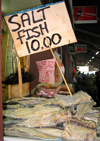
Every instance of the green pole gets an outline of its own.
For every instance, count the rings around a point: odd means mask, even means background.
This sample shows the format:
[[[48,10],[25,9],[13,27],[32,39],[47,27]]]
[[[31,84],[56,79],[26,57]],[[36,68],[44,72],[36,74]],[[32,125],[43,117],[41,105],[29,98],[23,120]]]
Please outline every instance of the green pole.
[[[50,3],[53,3],[53,0],[49,0]]]

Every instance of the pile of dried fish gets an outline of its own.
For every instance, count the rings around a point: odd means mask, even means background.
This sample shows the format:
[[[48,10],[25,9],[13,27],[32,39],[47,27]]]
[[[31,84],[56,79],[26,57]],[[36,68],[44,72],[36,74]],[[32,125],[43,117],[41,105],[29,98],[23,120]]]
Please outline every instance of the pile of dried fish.
[[[100,124],[99,120],[100,118],[100,114],[99,110],[94,107],[96,104],[91,97],[86,92],[80,91],[76,93],[71,97],[70,95],[63,95],[57,94],[53,95],[56,97],[50,99],[35,97],[26,97],[15,99],[10,100],[5,102],[3,112],[4,120],[3,125],[4,123],[4,135],[7,136],[12,136],[28,138],[32,139],[60,141],[66,140],[71,141],[98,141],[100,138],[99,139],[100,133]]]

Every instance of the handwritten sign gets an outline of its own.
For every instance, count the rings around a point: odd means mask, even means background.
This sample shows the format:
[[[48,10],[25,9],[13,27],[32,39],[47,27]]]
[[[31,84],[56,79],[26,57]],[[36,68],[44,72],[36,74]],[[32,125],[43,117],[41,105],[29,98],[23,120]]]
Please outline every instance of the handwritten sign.
[[[45,5],[38,7],[22,11],[6,15],[5,14],[5,19],[10,31],[12,35],[13,40],[15,45],[18,56],[20,57],[36,53],[48,50],[50,45],[52,49],[53,48],[58,47],[63,45],[72,43],[76,42],[76,38],[73,31],[68,13],[64,1],[61,1],[61,2],[50,4]],[[49,42],[49,46],[48,44]]]

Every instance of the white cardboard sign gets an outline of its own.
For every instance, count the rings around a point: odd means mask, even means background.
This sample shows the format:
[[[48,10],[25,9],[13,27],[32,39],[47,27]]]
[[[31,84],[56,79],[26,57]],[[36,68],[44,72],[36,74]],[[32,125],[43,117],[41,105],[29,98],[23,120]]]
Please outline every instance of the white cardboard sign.
[[[13,40],[15,45],[18,56],[20,57],[36,53],[48,50],[50,44],[51,48],[54,48],[59,47],[64,45],[76,42],[76,38],[73,31],[68,13],[66,7],[65,3],[66,2],[62,1],[61,2],[49,4],[26,10],[10,14],[6,15],[5,14],[5,19],[10,31],[12,35]],[[48,44],[49,42],[49,46]]]

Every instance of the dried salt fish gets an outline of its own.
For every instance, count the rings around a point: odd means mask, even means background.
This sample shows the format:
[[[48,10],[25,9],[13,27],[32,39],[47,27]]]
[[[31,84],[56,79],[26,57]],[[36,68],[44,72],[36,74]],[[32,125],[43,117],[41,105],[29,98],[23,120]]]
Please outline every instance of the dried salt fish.
[[[36,128],[36,130],[42,133],[46,133],[45,134],[57,137],[62,138],[62,134],[63,130],[55,128]]]
[[[19,126],[30,127],[34,128],[35,127],[42,127],[41,122],[42,116],[39,116],[35,117],[31,117],[23,122],[20,122],[16,125]],[[52,125],[49,123],[50,126],[55,126],[55,124],[53,125],[52,123]],[[44,124],[43,126],[45,126]]]
[[[21,98],[17,98],[9,100],[4,103],[9,104],[17,103],[16,104],[18,103],[22,105],[28,106],[32,106],[30,105],[35,106],[37,104],[38,104],[46,100],[46,98],[32,97],[23,97]]]
[[[70,119],[66,124],[65,129],[62,135],[63,138],[67,140],[78,140],[83,141],[85,140],[90,141],[94,141],[94,138],[97,137],[96,134],[96,127],[95,123],[91,121],[87,121],[75,119]]]
[[[9,130],[13,129],[11,130],[17,130],[21,132],[25,133],[34,138],[45,140],[53,140],[54,141],[55,140],[59,140],[60,138],[55,136],[49,135],[45,133],[40,132],[34,128],[30,128],[22,127],[15,126]]]
[[[67,119],[72,117],[71,112],[68,110],[61,110],[59,111],[54,112],[56,111],[54,111],[44,115],[36,117],[32,117],[23,122],[19,123],[18,126],[33,127],[31,128],[36,127],[53,127],[57,125],[58,124],[65,122]]]
[[[15,137],[19,137],[23,138],[32,139],[36,140],[37,138],[32,136],[27,133],[25,133],[21,131],[16,130],[12,128],[4,128],[4,135],[6,136]]]
[[[3,105],[3,109],[16,109],[21,108],[21,105],[20,104],[16,104],[14,105]]]
[[[79,118],[80,119],[76,118],[70,118],[67,120],[67,124],[69,124],[69,123],[78,125],[86,127],[91,129],[96,130],[96,126],[95,122],[91,121],[83,120]]]
[[[17,118],[26,119],[31,117],[40,116],[41,116],[48,113],[55,111],[60,111],[62,108],[60,106],[56,106],[52,105],[50,106],[42,106],[40,109],[40,107],[26,108],[21,108],[11,111],[13,110],[4,110],[3,112],[3,116],[13,118]]]
[[[94,137],[94,141],[100,141],[100,137],[96,137],[95,139]]]
[[[98,123],[99,113],[88,113],[84,114],[84,119],[86,120],[93,121],[97,124]]]
[[[45,98],[34,97],[28,98],[30,97],[26,98],[24,96],[22,101],[20,101],[21,106],[22,105],[25,105],[29,107],[36,106],[37,104],[41,104],[40,103],[45,101],[47,99]]]
[[[96,127],[97,131],[100,131],[100,125]]]
[[[84,115],[86,113],[92,109],[93,107],[94,104],[95,106],[95,102],[87,102],[89,103],[82,104],[78,104],[77,107],[77,112],[75,116],[78,117],[82,118]]]
[[[26,120],[20,119],[15,119],[5,118],[3,121],[3,125],[5,126],[15,124],[21,123],[22,122]]]
[[[99,110],[90,109],[92,110],[88,111],[88,113],[99,113]]]
[[[11,113],[12,113],[16,110],[14,109],[9,109],[7,110],[3,110],[3,116],[7,117],[5,116],[7,115],[11,115]]]
[[[40,107],[46,105],[59,105],[59,100],[58,100],[54,98],[49,98],[51,99],[46,99],[45,101],[40,103],[35,106],[36,107]]]
[[[24,97],[21,99],[26,100],[36,100],[40,102],[41,101],[45,101],[47,99],[45,98],[36,97],[32,96],[33,97]]]
[[[4,103],[7,103],[17,102],[23,99],[21,98],[13,98],[15,99],[8,100]]]
[[[100,117],[99,115],[98,121],[98,125],[100,125]]]
[[[91,96],[89,96],[86,92],[80,91],[78,92],[74,94],[73,94],[72,98],[70,95],[66,96],[68,95],[63,95],[55,94],[55,97],[58,101],[59,99],[59,104],[64,107],[72,106],[77,104],[82,103],[90,102],[91,100]]]

